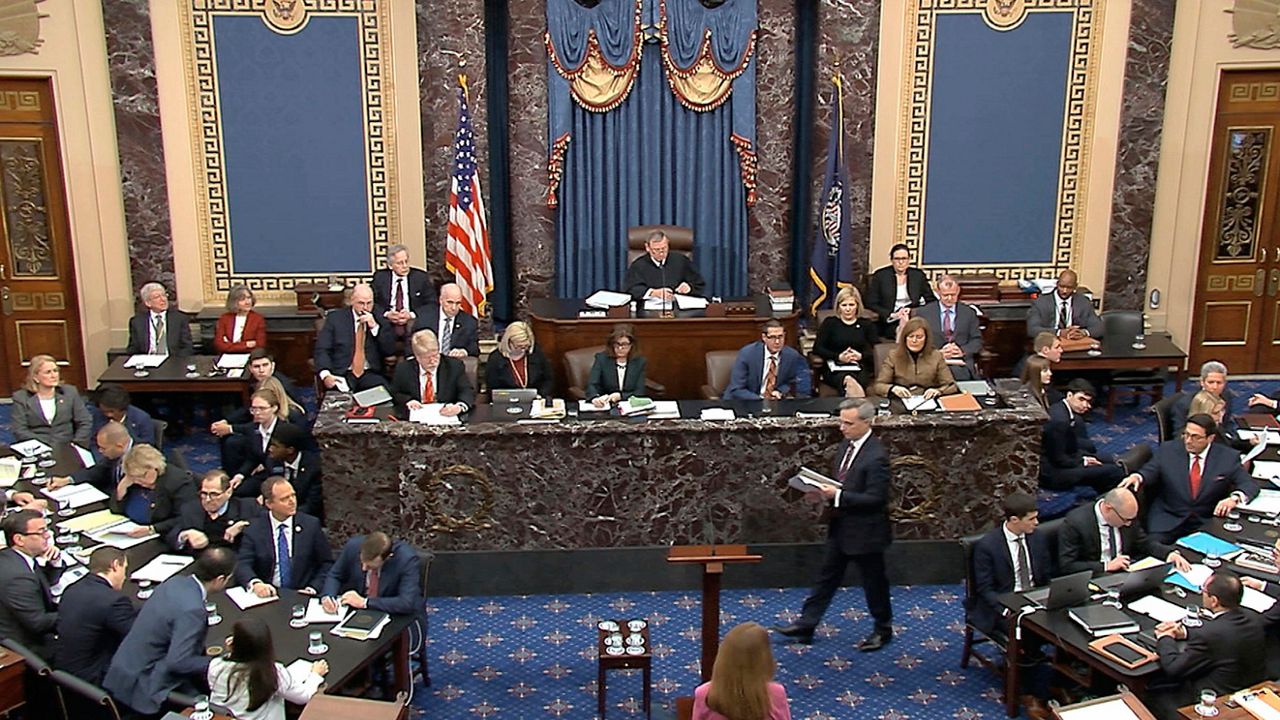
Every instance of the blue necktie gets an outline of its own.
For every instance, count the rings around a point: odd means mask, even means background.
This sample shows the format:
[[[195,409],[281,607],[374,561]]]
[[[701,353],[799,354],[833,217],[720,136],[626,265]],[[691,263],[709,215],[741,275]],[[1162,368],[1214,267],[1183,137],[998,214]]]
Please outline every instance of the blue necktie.
[[[286,525],[280,524],[277,539],[277,547],[278,563],[281,587],[291,587],[291,560],[289,553]]]

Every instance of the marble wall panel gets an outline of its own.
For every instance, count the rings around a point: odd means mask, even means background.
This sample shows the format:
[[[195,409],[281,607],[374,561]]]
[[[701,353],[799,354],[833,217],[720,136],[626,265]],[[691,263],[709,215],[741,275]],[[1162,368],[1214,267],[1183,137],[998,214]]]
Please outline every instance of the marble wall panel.
[[[1104,303],[1107,309],[1139,310],[1143,308],[1161,138],[1176,4],[1161,0],[1133,0],[1130,26],[1112,204]]]
[[[132,286],[136,288],[149,281],[161,282],[174,293],[174,264],[165,168],[148,0],[102,0],[108,61],[116,126],[125,219],[128,242]]]
[[[788,278],[790,257],[790,215],[795,107],[794,96],[795,74],[795,3],[787,0],[759,0],[758,9],[759,24],[757,48],[757,154],[759,163],[757,201],[748,214],[748,292],[761,292],[772,281]]]
[[[511,202],[514,286],[513,295],[518,314],[527,311],[530,298],[554,296],[554,213],[546,204],[548,135],[547,114],[547,57],[544,41],[546,25],[542,3],[527,3],[519,10],[511,9],[509,41]]]

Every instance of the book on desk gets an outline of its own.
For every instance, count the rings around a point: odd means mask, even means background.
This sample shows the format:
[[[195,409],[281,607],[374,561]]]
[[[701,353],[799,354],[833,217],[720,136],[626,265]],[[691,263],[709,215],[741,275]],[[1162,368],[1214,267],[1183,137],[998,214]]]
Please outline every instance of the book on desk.
[[[1079,625],[1087,632],[1096,637],[1102,637],[1114,634],[1121,634],[1140,631],[1139,627],[1134,620],[1120,610],[1106,605],[1098,604],[1074,608],[1068,611],[1069,618]]]

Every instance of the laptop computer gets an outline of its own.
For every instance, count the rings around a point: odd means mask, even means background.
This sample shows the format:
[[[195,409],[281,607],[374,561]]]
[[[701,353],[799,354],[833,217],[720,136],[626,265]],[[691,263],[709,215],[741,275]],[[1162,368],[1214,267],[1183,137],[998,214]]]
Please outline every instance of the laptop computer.
[[[518,389],[496,389],[491,392],[491,404],[496,405],[510,403],[530,403],[537,397],[538,389],[530,388],[522,388]]]
[[[1170,563],[1161,563],[1142,570],[1113,575],[1101,578],[1094,581],[1096,585],[1104,590],[1118,589],[1122,598],[1139,596],[1158,591],[1161,584],[1172,568]]]
[[[1069,607],[1082,605],[1088,602],[1090,598],[1089,585],[1092,573],[1087,570],[1052,579],[1047,588],[1039,588],[1021,594],[1029,601],[1046,610],[1054,610]]]

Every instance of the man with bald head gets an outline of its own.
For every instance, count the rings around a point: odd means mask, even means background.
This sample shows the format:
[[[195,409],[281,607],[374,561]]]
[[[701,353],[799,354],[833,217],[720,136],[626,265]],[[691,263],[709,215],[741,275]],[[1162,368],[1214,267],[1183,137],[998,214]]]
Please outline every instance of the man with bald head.
[[[447,283],[439,289],[439,303],[426,304],[418,313],[411,336],[424,329],[430,329],[438,340],[440,354],[445,357],[462,358],[467,356],[478,357],[479,353],[477,320],[469,314],[462,312],[462,291],[456,283]],[[413,349],[406,342],[406,357],[413,357]]]
[[[1076,340],[1086,337],[1101,338],[1103,333],[1102,321],[1095,312],[1091,300],[1077,293],[1078,277],[1074,271],[1067,269],[1059,275],[1055,291],[1040,297],[1031,304],[1027,319],[1027,336],[1032,339],[1040,332],[1049,331],[1065,339]]]
[[[971,305],[959,302],[960,288],[958,281],[951,275],[943,275],[937,282],[937,299],[915,310],[912,314],[926,320],[931,327],[934,346],[940,349],[954,378],[958,380],[971,380],[977,377],[975,359],[982,348],[982,337],[977,313]]]
[[[49,484],[49,489],[56,489],[72,482],[90,484],[108,493],[114,488],[123,474],[122,459],[133,447],[134,441],[127,427],[121,423],[113,420],[106,423],[95,435],[100,459],[92,466],[75,471],[71,476],[61,476],[53,477]]]
[[[385,320],[374,313],[373,291],[368,284],[359,284],[352,289],[346,307],[330,311],[316,339],[314,355],[316,371],[326,388],[336,388],[343,391],[356,391],[388,384],[382,374],[384,357],[394,352],[394,334]]]
[[[1187,561],[1171,546],[1162,544],[1146,535],[1137,519],[1139,514],[1139,501],[1130,489],[1116,487],[1108,491],[1092,504],[1075,508],[1064,519],[1059,538],[1059,570],[1063,575],[1088,570],[1096,574],[1127,571],[1130,564],[1148,556],[1171,562],[1180,570],[1190,569]]]

